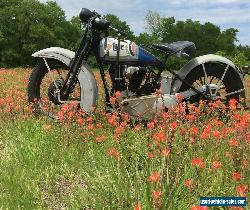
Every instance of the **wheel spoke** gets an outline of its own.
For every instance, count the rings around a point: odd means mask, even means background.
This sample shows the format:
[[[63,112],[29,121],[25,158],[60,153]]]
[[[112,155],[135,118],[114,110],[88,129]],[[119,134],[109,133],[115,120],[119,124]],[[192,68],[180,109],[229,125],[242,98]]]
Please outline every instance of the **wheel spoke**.
[[[203,62],[202,66],[204,73],[205,77],[205,81],[206,81],[208,81],[208,79],[205,67],[204,63]],[[206,83],[206,82],[203,84],[206,85],[208,87],[211,98],[212,96],[212,92],[209,85],[211,83],[207,84]]]
[[[214,95],[216,96],[220,88],[220,87],[221,84],[224,79],[225,76],[229,67],[229,65],[227,65],[223,74],[221,78],[217,84],[217,85],[219,88],[216,90]]]
[[[221,85],[220,88],[220,90],[225,90],[226,89],[225,85]]]
[[[215,77],[213,75],[210,79],[209,84],[211,84]]]
[[[225,95],[225,97],[238,93],[245,91],[244,87],[243,89],[242,89],[228,93]]]
[[[200,84],[203,85],[204,85],[202,78],[199,78]],[[204,77],[203,76],[203,78],[204,78]]]

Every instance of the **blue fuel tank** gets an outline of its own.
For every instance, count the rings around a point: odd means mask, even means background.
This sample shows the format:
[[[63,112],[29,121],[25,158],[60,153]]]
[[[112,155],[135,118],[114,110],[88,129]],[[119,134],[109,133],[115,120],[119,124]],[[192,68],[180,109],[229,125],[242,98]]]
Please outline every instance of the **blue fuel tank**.
[[[128,65],[146,66],[145,65],[157,66],[162,64],[162,62],[148,51],[137,45],[133,42],[129,40],[122,40],[121,42],[120,40],[120,45],[119,60],[121,64]],[[104,63],[113,63],[117,61],[117,57],[118,41],[117,39],[109,37],[102,39],[100,45],[100,56],[102,59]]]

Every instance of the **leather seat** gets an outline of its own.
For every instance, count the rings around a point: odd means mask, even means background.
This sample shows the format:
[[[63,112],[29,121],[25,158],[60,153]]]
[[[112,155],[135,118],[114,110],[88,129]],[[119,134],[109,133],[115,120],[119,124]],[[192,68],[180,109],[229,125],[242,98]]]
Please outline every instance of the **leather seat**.
[[[187,51],[187,52],[191,51],[195,51],[195,44],[193,42],[185,41],[178,41],[170,44],[166,43],[153,44],[152,47],[157,50],[159,50],[168,54],[174,54],[180,51]]]

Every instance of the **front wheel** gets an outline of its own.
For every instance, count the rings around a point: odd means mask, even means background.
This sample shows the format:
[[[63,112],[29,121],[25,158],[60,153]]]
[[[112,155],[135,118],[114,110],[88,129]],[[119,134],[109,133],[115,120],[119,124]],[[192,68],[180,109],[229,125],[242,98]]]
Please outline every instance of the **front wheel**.
[[[76,84],[74,89],[69,96],[65,97],[60,96],[60,92],[59,90],[63,87],[64,83],[69,71],[69,69],[66,65],[59,61],[52,59],[40,60],[34,69],[33,69],[29,79],[28,88],[28,98],[29,102],[32,106],[33,111],[37,114],[41,113],[46,115],[54,119],[57,119],[57,114],[60,110],[62,105],[67,103],[72,102],[80,103],[81,98],[80,97],[80,86],[78,82]]]
[[[196,88],[203,86],[207,87],[206,94],[205,92],[206,97],[212,101],[221,100],[226,106],[231,99],[235,99],[238,101],[245,98],[245,91],[243,83],[238,73],[231,66],[220,63],[205,63],[195,68],[186,76],[185,80],[191,85]],[[201,96],[195,95],[188,100],[192,103],[198,103],[202,98]],[[182,84],[179,92],[185,91],[189,89],[188,85]]]

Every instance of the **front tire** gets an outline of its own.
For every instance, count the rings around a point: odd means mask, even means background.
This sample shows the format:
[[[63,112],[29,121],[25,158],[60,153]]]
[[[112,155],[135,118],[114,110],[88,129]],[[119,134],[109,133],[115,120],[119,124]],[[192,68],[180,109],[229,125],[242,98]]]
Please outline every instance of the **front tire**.
[[[52,98],[51,92],[56,88],[52,86],[56,82],[58,86],[58,81],[63,81],[63,80],[69,72],[69,68],[63,63],[59,61],[52,59],[46,59],[47,63],[51,70],[50,73],[48,70],[44,60],[40,59],[38,63],[34,68],[31,73],[28,84],[28,100],[32,107],[33,112],[36,114],[44,114],[49,116],[52,118],[56,118],[56,114],[60,110],[62,103],[56,102],[56,97]],[[76,96],[80,101],[80,96]],[[77,92],[73,94],[78,94]],[[53,79],[57,79],[53,81]],[[53,74],[53,78],[52,77]]]

